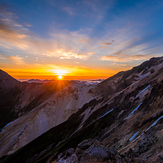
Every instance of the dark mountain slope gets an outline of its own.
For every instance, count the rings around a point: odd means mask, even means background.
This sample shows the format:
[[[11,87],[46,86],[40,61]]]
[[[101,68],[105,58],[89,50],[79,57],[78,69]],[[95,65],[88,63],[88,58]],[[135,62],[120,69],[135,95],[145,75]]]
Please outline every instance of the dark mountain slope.
[[[20,82],[15,79],[11,76],[2,70],[0,68],[0,85],[1,91],[8,91],[13,88],[16,88],[14,87],[20,83]]]
[[[6,155],[15,151],[39,136],[51,128],[67,120],[72,113],[76,112],[79,108],[92,99],[93,94],[88,93],[83,96],[83,92],[87,92],[93,86],[88,86],[84,83],[79,82],[75,81],[56,81],[58,80],[47,83],[32,83],[20,82],[12,88],[7,91],[1,91],[0,96],[1,100],[0,101],[1,106],[0,111],[0,119],[1,117],[0,126],[0,156]]]
[[[2,71],[4,75],[1,76],[1,85],[2,87],[0,91],[0,119],[1,117],[0,125],[0,129],[2,129],[5,125],[14,120],[26,114],[38,106],[49,98],[57,92],[61,90],[65,87],[71,83],[67,82],[64,82],[64,85],[58,85],[58,82],[56,81],[49,83],[42,84],[36,83],[22,83],[9,76],[8,74]]]

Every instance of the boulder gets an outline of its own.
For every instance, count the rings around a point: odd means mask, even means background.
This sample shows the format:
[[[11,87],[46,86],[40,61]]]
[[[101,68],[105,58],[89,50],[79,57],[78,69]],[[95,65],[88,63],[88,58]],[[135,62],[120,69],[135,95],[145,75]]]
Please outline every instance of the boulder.
[[[117,163],[125,163],[123,158],[119,155],[117,155],[115,156],[116,162]]]
[[[109,157],[108,153],[105,147],[102,145],[97,141],[95,141],[94,144],[89,147],[83,154],[81,158],[81,162],[85,162],[91,160],[92,162],[99,161],[106,161]]]
[[[131,159],[132,161],[136,156],[136,155],[132,149],[130,148],[128,152],[126,153],[127,157]]]
[[[65,154],[66,158],[68,156],[72,156],[70,155],[74,154],[74,149],[72,148],[70,148],[66,150]]]
[[[76,154],[72,154],[71,157],[69,157],[66,159],[61,158],[61,159],[56,162],[57,163],[78,163],[78,158]]]
[[[78,163],[78,158],[76,154],[72,154],[70,158],[68,163]]]
[[[111,148],[108,149],[108,154],[110,159],[114,158],[117,153],[115,149]]]
[[[143,137],[141,137],[143,138],[139,140],[135,148],[134,146],[135,151],[134,149],[136,155],[138,156],[147,151],[153,146],[154,146],[154,145],[158,140],[157,136],[155,135],[155,131],[151,129],[149,131],[145,132]]]
[[[89,139],[87,139],[83,141],[79,144],[78,145],[77,147],[82,150],[86,150],[87,149],[93,144],[95,140]]]
[[[75,153],[78,157],[81,157],[84,152],[84,150],[79,149],[81,148],[76,148]]]
[[[158,155],[157,159],[158,163],[163,163],[163,155]]]
[[[58,156],[58,160],[62,158],[63,157],[63,153],[60,153]]]

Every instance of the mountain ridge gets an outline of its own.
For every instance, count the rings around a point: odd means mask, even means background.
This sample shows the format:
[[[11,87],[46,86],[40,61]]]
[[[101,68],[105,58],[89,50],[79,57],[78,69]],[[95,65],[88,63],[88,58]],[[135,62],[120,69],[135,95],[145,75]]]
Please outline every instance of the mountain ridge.
[[[17,83],[21,83],[19,81],[14,78],[4,71],[0,69],[0,88],[6,91],[7,91],[13,88],[17,85],[19,84]]]

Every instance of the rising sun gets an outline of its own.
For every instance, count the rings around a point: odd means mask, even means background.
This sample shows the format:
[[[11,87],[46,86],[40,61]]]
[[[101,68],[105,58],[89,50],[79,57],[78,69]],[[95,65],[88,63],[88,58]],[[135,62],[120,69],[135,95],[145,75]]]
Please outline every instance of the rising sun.
[[[56,71],[55,69],[56,76],[57,74],[57,78],[60,80],[62,80],[64,75],[69,72],[66,70],[61,69],[57,69]]]
[[[58,78],[60,80],[63,78],[62,75],[59,75]]]

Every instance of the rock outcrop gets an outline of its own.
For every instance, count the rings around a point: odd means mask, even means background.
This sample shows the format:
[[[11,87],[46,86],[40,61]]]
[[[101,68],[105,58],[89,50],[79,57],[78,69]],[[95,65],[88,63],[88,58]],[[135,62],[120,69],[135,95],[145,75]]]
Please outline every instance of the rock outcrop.
[[[70,155],[66,155],[67,151],[75,151],[71,149],[74,149],[72,148],[71,148],[65,151],[65,156],[62,152],[58,155],[58,159],[52,158],[53,161],[57,163],[101,163],[99,162],[108,163],[146,163],[146,161],[142,160],[137,158],[135,153],[132,149],[128,149],[130,150],[126,152],[128,153],[122,154],[118,153],[115,149],[111,148],[108,149],[102,144],[98,141],[96,140],[89,139],[85,140],[79,144],[78,145],[77,150],[76,148],[75,153],[71,152],[71,154]],[[82,147],[81,144],[89,144],[89,142],[91,142],[94,141],[94,142],[91,146],[87,145],[87,146],[88,147],[83,149],[83,145]],[[158,159],[159,160],[163,159],[162,158],[159,154]],[[77,152],[79,149],[83,151],[80,153]]]

